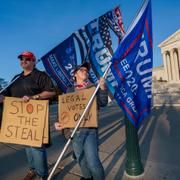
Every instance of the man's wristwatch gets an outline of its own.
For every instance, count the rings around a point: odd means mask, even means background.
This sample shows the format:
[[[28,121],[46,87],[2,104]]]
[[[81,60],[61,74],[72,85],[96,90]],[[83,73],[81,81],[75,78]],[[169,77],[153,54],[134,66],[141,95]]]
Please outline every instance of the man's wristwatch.
[[[33,98],[35,100],[39,100],[40,99],[40,95],[34,95]]]

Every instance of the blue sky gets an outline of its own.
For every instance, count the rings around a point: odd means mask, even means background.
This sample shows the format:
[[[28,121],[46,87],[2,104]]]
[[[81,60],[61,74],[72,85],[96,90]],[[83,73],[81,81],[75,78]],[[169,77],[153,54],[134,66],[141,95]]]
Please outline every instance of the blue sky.
[[[65,39],[72,33],[90,21],[118,5],[120,5],[122,13],[125,30],[126,31],[134,18],[143,1],[141,0],[5,0],[0,0],[0,63],[1,61],[0,70],[0,77],[5,79],[6,81],[10,81],[13,76],[21,71],[17,57],[19,53],[25,50],[30,50],[35,54],[38,59]],[[154,66],[158,66],[162,64],[162,57],[158,44],[166,39],[170,35],[180,28],[180,1],[178,0],[171,1],[167,0],[152,0],[153,35],[154,49]],[[39,63],[38,68],[43,69],[42,63]]]

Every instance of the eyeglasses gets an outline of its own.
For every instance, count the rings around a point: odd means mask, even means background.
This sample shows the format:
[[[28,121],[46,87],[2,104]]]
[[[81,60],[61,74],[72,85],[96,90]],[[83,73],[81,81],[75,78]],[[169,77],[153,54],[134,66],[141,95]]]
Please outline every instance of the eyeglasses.
[[[22,57],[18,58],[21,60],[19,61],[32,61],[32,59],[30,58]]]

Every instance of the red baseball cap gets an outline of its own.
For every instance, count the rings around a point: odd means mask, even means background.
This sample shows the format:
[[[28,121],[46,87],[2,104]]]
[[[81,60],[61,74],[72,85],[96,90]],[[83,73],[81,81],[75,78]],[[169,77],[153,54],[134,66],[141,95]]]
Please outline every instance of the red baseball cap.
[[[33,53],[28,51],[25,51],[21,53],[18,57],[19,58],[25,57],[30,58],[34,61],[36,61],[36,58]]]

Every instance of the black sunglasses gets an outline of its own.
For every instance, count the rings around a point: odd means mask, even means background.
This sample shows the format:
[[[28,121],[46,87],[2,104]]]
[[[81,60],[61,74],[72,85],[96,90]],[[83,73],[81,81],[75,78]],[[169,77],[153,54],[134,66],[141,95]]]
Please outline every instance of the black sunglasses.
[[[20,61],[32,61],[32,59],[30,58],[20,57],[20,59],[19,57]]]

